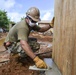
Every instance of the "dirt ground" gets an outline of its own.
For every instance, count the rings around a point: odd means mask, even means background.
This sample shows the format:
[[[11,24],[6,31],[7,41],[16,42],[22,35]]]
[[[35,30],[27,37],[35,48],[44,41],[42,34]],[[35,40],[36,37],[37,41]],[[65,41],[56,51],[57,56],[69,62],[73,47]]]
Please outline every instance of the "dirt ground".
[[[24,58],[19,57],[18,55],[14,56],[10,55],[10,61],[5,63],[1,63],[4,65],[0,66],[0,75],[39,75],[39,71],[35,71],[29,70],[29,66],[32,65],[34,65],[34,63],[30,57]],[[30,35],[30,37],[34,37],[38,39],[38,43],[39,42],[41,46],[40,45],[39,53],[42,52],[52,51],[52,43],[53,37],[51,36],[45,35],[44,37],[44,35],[40,33],[32,32]],[[46,57],[51,57],[51,53],[47,53],[47,54],[40,55],[39,57],[42,59]],[[0,39],[4,38],[6,35],[7,34],[3,34]],[[3,46],[0,46],[0,52],[3,48],[4,50]]]

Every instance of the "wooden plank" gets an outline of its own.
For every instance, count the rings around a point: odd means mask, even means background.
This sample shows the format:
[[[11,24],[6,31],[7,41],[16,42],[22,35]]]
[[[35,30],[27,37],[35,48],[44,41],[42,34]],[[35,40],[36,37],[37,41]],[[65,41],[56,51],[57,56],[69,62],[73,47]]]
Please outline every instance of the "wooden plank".
[[[56,63],[63,75],[75,75],[76,73],[76,57],[75,59],[76,55],[76,16],[75,18],[76,14],[76,0],[55,0],[55,12],[54,10],[55,14],[54,14],[55,16],[54,35],[53,39],[54,37],[53,44],[53,55],[52,57],[53,59]]]

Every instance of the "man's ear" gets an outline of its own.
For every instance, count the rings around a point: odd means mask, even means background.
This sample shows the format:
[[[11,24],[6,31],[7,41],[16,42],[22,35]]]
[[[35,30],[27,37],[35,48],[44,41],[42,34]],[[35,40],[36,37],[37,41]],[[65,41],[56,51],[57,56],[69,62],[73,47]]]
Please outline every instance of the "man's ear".
[[[27,24],[29,23],[29,19],[27,17],[25,20]]]

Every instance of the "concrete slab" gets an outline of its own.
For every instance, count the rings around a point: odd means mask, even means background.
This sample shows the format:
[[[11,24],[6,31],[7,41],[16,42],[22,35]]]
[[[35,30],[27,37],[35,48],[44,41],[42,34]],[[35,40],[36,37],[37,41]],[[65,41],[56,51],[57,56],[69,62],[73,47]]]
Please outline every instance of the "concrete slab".
[[[48,66],[52,68],[52,69],[45,71],[45,75],[62,75],[59,70],[57,66],[53,61],[51,58],[45,58],[44,60]]]

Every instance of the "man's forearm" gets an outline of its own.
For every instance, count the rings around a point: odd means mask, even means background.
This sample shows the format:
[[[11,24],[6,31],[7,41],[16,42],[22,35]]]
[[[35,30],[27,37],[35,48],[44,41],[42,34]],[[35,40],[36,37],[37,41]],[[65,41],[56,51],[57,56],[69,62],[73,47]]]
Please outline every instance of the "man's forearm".
[[[25,40],[25,42],[23,41],[22,40],[21,45],[23,49],[26,53],[27,55],[33,59],[34,59],[36,55],[34,54],[29,45]]]
[[[51,28],[49,24],[43,27],[40,27],[42,28],[38,31],[40,32],[44,32]]]

